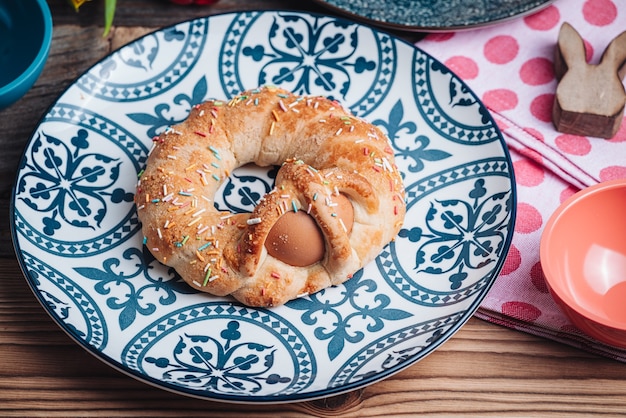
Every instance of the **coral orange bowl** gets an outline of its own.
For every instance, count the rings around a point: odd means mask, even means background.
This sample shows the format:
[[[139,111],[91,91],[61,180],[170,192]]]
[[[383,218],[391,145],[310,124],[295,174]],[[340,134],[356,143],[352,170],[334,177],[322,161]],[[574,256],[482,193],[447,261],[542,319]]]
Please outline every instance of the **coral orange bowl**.
[[[548,221],[542,235],[540,246],[541,263],[546,281],[552,296],[575,325],[588,335],[602,342],[615,346],[626,348],[626,179],[605,182],[583,189],[562,203]]]

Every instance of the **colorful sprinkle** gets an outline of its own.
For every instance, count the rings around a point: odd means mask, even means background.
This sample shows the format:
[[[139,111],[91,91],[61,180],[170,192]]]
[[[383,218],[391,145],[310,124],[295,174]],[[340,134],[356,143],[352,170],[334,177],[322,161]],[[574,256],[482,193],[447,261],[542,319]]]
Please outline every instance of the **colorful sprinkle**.
[[[206,286],[208,283],[210,279],[211,275],[211,269],[209,268],[206,273],[205,276],[203,284],[203,286]]]
[[[202,251],[206,249],[207,248],[212,245],[212,242],[209,241],[198,248],[198,251]]]
[[[193,213],[192,217],[197,217],[201,214],[206,211],[206,208],[203,208],[197,211],[198,212]]]
[[[197,218],[196,218],[187,224],[187,226],[191,226],[198,222],[203,218],[199,217]]]

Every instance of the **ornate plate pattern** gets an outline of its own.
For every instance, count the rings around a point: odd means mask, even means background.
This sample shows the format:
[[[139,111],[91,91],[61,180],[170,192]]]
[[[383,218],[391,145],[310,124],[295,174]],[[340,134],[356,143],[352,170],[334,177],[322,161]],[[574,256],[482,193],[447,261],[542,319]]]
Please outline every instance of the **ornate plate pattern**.
[[[118,50],[90,69],[62,94],[42,118],[23,154],[12,198],[13,239],[25,277],[49,315],[80,344],[106,362],[139,379],[176,392],[207,399],[243,402],[290,402],[332,395],[374,383],[420,360],[450,338],[475,311],[501,269],[513,233],[515,192],[510,160],[498,128],[473,93],[445,67],[414,46],[368,27],[332,17],[291,12],[253,12],[228,14],[193,20],[154,32]],[[194,292],[171,270],[158,263],[144,247],[132,199],[137,177],[145,163],[152,137],[185,118],[191,106],[211,97],[227,99],[241,90],[266,83],[282,86],[300,93],[330,96],[383,129],[389,137],[405,181],[408,209],[405,223],[396,240],[347,283],[269,310],[244,307],[228,298],[218,298]],[[249,211],[272,186],[277,170],[247,167],[237,169],[219,191],[215,204],[227,211]]]
[[[481,0],[381,0],[374,2],[366,0],[314,0],[319,4],[340,13],[374,24],[388,28],[415,31],[444,31],[468,29],[499,23],[513,18],[533,13],[550,4],[553,0]]]

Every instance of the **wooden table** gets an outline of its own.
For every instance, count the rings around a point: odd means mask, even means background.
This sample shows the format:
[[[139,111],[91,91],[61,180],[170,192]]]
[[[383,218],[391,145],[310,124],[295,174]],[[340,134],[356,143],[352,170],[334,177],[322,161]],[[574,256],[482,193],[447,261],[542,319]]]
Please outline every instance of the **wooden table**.
[[[192,17],[243,9],[295,9],[328,12],[310,1],[267,0],[263,1],[223,0],[211,7],[183,7],[171,5],[166,0],[119,0],[114,29],[109,37],[102,38],[103,2],[98,0],[85,4],[77,15],[64,0],[49,0],[55,23],[54,38],[47,66],[34,88],[22,100],[0,113],[0,204],[3,214],[0,218],[0,332],[0,416],[174,416],[273,417],[336,416],[363,417],[396,415],[513,416],[587,416],[591,414],[617,415],[626,413],[626,365],[472,318],[457,334],[431,355],[409,368],[383,381],[352,393],[309,402],[262,406],[229,404],[192,399],[156,388],[135,380],[103,363],[74,343],[49,317],[32,294],[19,268],[11,242],[8,211],[11,191],[18,162],[31,131],[44,111],[75,78],[111,51],[148,31]],[[420,38],[415,34],[401,34],[412,43]]]

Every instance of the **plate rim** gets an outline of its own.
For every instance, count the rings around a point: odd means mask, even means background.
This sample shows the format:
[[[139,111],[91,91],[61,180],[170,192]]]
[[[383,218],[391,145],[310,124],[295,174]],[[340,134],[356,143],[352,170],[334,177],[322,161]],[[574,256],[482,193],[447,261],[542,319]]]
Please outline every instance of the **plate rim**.
[[[322,18],[329,18],[352,25],[358,25],[379,33],[384,33],[394,40],[422,53],[430,59],[448,69],[454,78],[476,97],[481,107],[486,109],[485,105],[469,86],[459,76],[433,56],[416,45],[374,25],[353,20],[347,17],[302,10],[286,9],[254,9],[248,10],[228,11],[207,15],[193,17],[157,28],[107,53],[74,78],[53,100],[51,104],[44,110],[31,131],[20,156],[12,187],[9,205],[9,215],[11,239],[18,264],[26,282],[39,303],[51,319],[75,342],[83,349],[108,366],[136,380],[162,390],[196,399],[236,404],[261,405],[284,404],[309,401],[340,395],[369,386],[384,380],[412,366],[427,357],[456,334],[475,313],[500,274],[513,241],[517,210],[517,191],[512,159],[502,133],[491,113],[487,111],[489,120],[496,131],[503,152],[502,156],[509,166],[509,179],[511,186],[511,208],[509,226],[503,245],[504,249],[493,270],[491,278],[481,291],[481,295],[469,305],[457,321],[438,338],[437,342],[420,351],[420,356],[397,364],[390,368],[373,376],[341,386],[285,395],[267,395],[255,397],[225,394],[209,391],[203,393],[169,383],[126,367],[120,362],[75,335],[67,324],[58,318],[35,287],[21,253],[15,221],[15,202],[17,185],[21,171],[20,167],[32,142],[35,134],[47,115],[67,92],[76,85],[77,81],[115,53],[145,38],[178,25],[229,15],[235,16],[243,13],[262,14],[292,13]]]
[[[509,21],[536,13],[547,7],[556,0],[542,0],[542,3],[527,10],[513,15],[497,19],[474,23],[466,24],[461,23],[454,25],[443,26],[425,25],[417,25],[405,24],[400,22],[386,21],[373,19],[350,10],[343,8],[331,3],[327,0],[312,0],[317,4],[325,8],[330,11],[369,25],[390,30],[412,32],[434,33],[468,31],[505,23]]]

